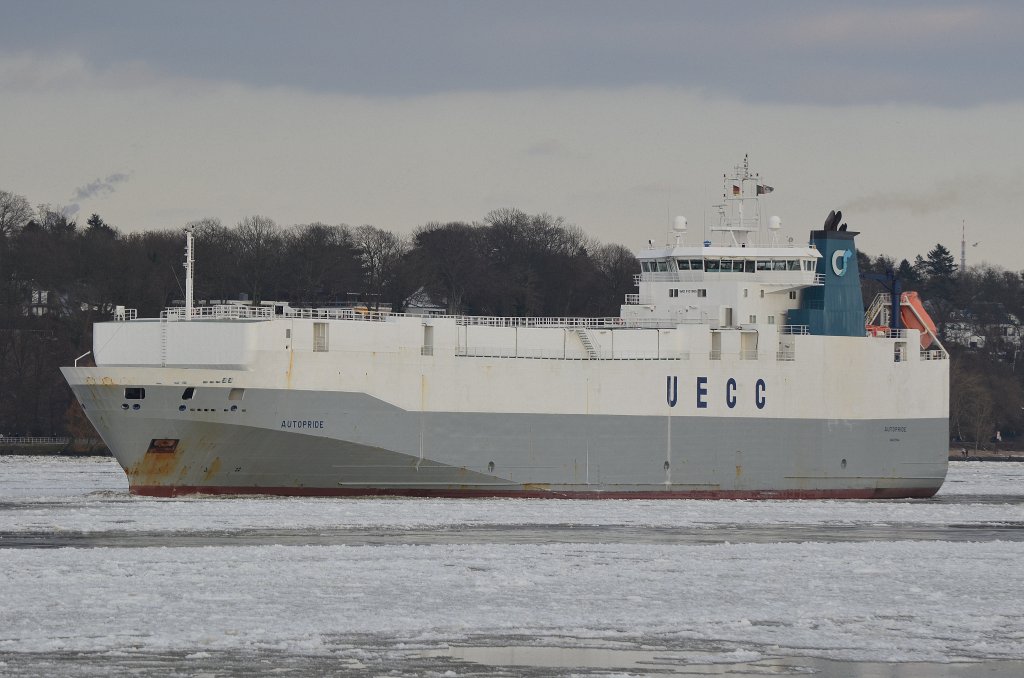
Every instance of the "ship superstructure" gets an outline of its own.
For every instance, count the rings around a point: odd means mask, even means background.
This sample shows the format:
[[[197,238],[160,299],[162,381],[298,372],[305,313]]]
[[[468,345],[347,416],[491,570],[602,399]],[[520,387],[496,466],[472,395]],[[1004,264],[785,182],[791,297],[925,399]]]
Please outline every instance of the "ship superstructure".
[[[628,295],[618,318],[421,317],[350,309],[291,308],[287,303],[194,305],[191,298],[153,319],[138,319],[129,308],[94,328],[95,367],[64,367],[64,373],[89,417],[127,473],[132,492],[141,494],[254,493],[309,495],[396,494],[423,496],[654,497],[908,497],[933,495],[946,476],[949,361],[942,346],[917,328],[865,330],[854,237],[834,214],[804,245],[780,241],[781,221],[762,216],[763,197],[772,191],[744,162],[728,177],[710,239],[694,241],[683,218],[677,218],[668,244],[639,251],[638,293]]]

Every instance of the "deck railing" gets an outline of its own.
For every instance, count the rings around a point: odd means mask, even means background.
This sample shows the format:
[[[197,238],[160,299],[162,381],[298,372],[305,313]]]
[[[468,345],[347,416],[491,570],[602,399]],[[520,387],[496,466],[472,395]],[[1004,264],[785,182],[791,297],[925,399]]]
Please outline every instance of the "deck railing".
[[[456,357],[518,358],[531,359],[585,360],[688,360],[691,352],[685,351],[669,351],[651,352],[596,350],[592,353],[578,350],[539,349],[504,347],[460,347],[455,350]]]
[[[0,437],[0,447],[7,446],[42,446],[65,445],[70,442],[70,438],[66,437],[15,437]]]

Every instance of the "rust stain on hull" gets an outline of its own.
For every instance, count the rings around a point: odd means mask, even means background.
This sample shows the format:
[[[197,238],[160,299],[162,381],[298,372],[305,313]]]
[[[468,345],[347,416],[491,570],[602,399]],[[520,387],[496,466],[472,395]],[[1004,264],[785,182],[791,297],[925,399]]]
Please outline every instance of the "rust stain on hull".
[[[160,444],[154,439],[145,454],[139,461],[126,469],[126,473],[132,486],[153,485],[159,486],[171,484],[184,479],[189,467],[181,464],[182,456],[185,451],[181,444],[177,443],[172,447],[166,444]]]
[[[208,481],[216,474],[220,471],[222,464],[219,457],[215,457],[205,471],[203,478],[204,482]]]

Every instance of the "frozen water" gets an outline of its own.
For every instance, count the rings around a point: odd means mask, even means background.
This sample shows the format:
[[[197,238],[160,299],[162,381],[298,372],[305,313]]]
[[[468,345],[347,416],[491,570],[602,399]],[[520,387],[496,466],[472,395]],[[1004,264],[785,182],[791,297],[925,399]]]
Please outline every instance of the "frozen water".
[[[1020,675],[1024,649],[1024,464],[954,462],[940,496],[924,501],[596,501],[234,498],[146,499],[128,496],[123,474],[111,459],[0,458],[0,673],[86,675],[115,666],[141,674],[237,666],[237,676],[272,665],[309,673],[380,671],[468,675],[489,655],[494,665],[515,663],[508,647],[558,648],[559,662],[584,662],[572,670],[541,653],[509,674],[587,673],[583,655],[632,675],[698,664],[741,666],[769,672],[820,670],[831,662],[978,662],[994,675]]]

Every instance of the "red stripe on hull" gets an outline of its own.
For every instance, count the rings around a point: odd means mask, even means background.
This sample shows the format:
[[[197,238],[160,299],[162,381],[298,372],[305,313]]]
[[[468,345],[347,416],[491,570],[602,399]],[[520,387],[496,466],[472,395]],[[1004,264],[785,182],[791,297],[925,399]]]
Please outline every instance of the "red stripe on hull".
[[[384,488],[253,487],[235,486],[153,486],[130,486],[130,494],[157,497],[173,497],[199,494],[214,495],[253,495],[331,497],[383,496],[429,498],[520,498],[543,499],[688,499],[733,500],[846,499],[896,499],[932,497],[939,488],[886,488],[793,490],[718,490],[636,491],[509,490]]]

